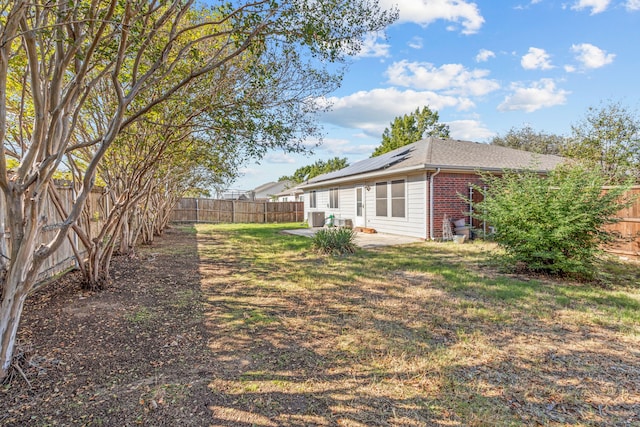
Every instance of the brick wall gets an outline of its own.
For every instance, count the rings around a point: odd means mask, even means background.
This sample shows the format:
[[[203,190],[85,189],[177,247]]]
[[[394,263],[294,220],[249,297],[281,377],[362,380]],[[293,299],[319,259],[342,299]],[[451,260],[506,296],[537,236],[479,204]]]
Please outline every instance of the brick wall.
[[[442,221],[445,214],[453,221],[464,217],[468,223],[469,205],[461,196],[469,198],[469,185],[474,184],[482,186],[483,183],[478,175],[474,174],[464,174],[448,173],[442,172],[434,177],[434,234],[435,238],[442,238]]]

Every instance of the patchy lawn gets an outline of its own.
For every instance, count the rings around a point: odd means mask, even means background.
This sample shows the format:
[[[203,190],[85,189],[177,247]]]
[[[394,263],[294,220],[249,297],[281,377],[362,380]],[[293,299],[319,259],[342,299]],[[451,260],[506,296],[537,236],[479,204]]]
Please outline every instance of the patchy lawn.
[[[31,297],[20,334],[25,353],[21,364],[32,387],[18,374],[0,392],[0,404],[8,413],[0,415],[1,425],[88,425],[349,426],[640,425],[640,269],[637,264],[604,263],[602,268],[607,287],[500,274],[486,262],[490,246],[423,243],[365,251],[346,257],[323,257],[309,252],[310,239],[278,233],[289,226],[255,225],[200,226],[170,231],[156,246],[140,250],[141,261],[118,259],[113,286],[101,293],[81,293],[70,277]]]

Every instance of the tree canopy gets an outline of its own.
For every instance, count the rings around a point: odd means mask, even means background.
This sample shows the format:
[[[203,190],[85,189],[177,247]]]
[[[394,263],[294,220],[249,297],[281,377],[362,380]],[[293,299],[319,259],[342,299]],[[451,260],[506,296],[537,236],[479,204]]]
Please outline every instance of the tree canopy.
[[[304,166],[299,168],[290,176],[283,176],[279,178],[279,181],[284,181],[288,180],[293,182],[299,184],[307,180],[323,174],[339,170],[349,166],[347,158],[334,157],[325,161],[323,160],[319,160],[310,165]]]
[[[596,166],[600,168],[610,184],[614,184],[626,181],[630,179],[640,182],[640,118],[633,112],[618,102],[610,102],[599,107],[590,107],[583,120],[572,126],[572,135],[564,154],[592,166]]]
[[[561,154],[567,142],[565,137],[540,131],[535,131],[531,126],[527,125],[520,128],[512,128],[503,136],[498,135],[493,138],[490,143],[494,145],[506,147],[542,154],[562,155]]]
[[[450,138],[449,126],[439,122],[439,115],[437,111],[432,111],[428,106],[424,106],[422,109],[418,108],[412,113],[397,117],[391,122],[390,127],[385,129],[382,136],[382,142],[380,146],[376,148],[371,157],[375,157],[398,148],[418,141],[429,136],[434,136],[440,138]]]

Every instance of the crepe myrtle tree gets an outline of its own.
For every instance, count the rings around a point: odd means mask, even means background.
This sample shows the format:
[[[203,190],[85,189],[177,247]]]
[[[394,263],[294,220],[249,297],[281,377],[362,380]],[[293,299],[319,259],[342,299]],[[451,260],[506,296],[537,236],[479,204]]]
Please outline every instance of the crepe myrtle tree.
[[[0,161],[0,189],[3,195],[0,211],[0,380],[5,378],[11,365],[19,322],[27,295],[34,289],[40,266],[61,244],[79,217],[94,183],[97,169],[107,151],[119,133],[193,81],[220,70],[236,57],[250,50],[258,55],[267,48],[279,49],[283,53],[300,50],[320,64],[339,60],[357,51],[365,34],[382,29],[396,18],[396,13],[381,10],[376,0],[271,0],[233,1],[200,9],[190,0],[157,1],[139,0],[70,1],[56,0],[48,2],[15,0],[0,4],[0,140],[3,146]],[[72,206],[57,227],[57,233],[51,240],[40,243],[42,227],[50,225],[42,211],[53,177],[66,156],[83,147],[93,147],[92,155],[82,173],[79,190]],[[94,124],[94,132],[89,139],[80,130],[90,125],[80,126],[90,115],[84,110],[96,87],[106,86],[117,101],[112,108],[105,108],[103,125]],[[16,169],[7,168],[9,158],[18,161]],[[5,225],[11,233],[5,234]]]

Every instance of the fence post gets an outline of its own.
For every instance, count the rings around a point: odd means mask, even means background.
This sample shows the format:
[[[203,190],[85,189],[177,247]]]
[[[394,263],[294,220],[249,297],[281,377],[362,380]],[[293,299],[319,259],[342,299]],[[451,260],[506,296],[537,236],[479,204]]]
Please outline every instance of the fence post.
[[[232,223],[236,224],[235,211],[236,211],[235,206],[235,200],[232,200],[231,210],[232,216]]]
[[[266,225],[267,221],[267,203],[269,203],[265,201],[263,205],[264,218],[264,222]]]
[[[197,224],[199,221],[199,199],[197,198],[195,198],[195,220]]]

